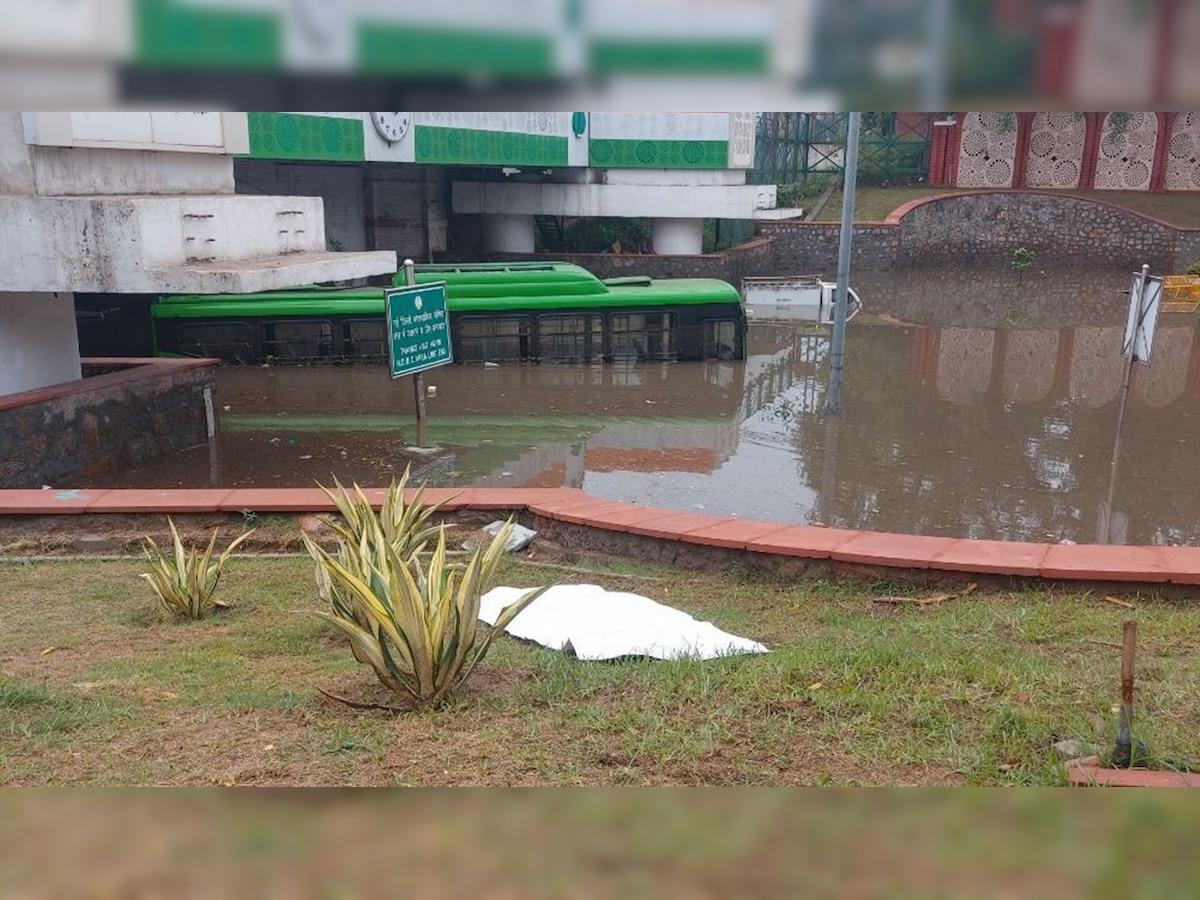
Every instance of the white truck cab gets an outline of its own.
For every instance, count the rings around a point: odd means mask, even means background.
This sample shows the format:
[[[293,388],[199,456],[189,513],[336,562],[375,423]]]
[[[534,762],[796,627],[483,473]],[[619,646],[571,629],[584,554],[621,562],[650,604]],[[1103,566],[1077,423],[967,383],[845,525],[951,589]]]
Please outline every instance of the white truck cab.
[[[810,322],[822,325],[832,325],[834,316],[835,283],[823,281],[816,275],[747,277],[742,279],[742,296],[747,318],[751,320],[777,320]],[[863,305],[855,290],[847,288],[848,320],[862,309]]]

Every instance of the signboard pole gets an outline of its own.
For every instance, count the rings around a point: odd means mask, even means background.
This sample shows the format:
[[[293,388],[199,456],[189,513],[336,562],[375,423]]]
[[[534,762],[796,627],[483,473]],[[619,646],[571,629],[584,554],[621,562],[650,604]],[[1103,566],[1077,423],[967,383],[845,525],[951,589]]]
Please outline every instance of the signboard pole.
[[[446,282],[416,285],[413,260],[405,260],[405,278],[408,286],[389,288],[384,293],[390,372],[392,380],[413,375],[414,402],[416,421],[416,447],[427,447],[426,430],[425,388],[422,374],[424,370],[453,362]]]
[[[1101,527],[1105,533],[1104,542],[1111,542],[1111,524],[1113,520],[1113,504],[1121,444],[1122,431],[1131,379],[1133,365],[1139,344],[1146,326],[1143,322],[1143,303],[1149,277],[1149,265],[1145,264],[1131,286],[1128,322],[1123,342],[1124,354],[1124,368],[1107,498],[1101,517]],[[1152,334],[1146,345],[1153,341]]]
[[[425,389],[423,377],[423,372],[418,372],[413,375],[414,402],[416,422],[416,447],[426,447],[426,412]],[[410,287],[415,286],[415,265],[413,259],[404,259],[405,284]]]
[[[847,297],[856,185],[857,162],[861,113],[850,112],[848,122],[847,142],[845,146],[842,214],[839,241],[838,262],[830,359],[829,383],[826,407],[829,414],[840,413],[847,320]]]

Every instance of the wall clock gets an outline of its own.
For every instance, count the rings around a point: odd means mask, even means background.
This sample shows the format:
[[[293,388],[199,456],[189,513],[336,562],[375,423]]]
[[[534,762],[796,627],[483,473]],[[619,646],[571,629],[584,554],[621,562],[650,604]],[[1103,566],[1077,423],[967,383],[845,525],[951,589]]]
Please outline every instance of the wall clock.
[[[405,112],[371,112],[371,120],[376,131],[388,144],[393,144],[401,140],[408,131],[412,123],[412,114]]]

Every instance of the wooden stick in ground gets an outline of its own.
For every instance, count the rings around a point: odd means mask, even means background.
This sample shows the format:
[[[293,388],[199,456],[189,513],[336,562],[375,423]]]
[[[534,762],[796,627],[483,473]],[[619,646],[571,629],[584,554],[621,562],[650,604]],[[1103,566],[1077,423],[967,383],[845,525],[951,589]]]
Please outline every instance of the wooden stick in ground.
[[[1128,620],[1123,623],[1121,682],[1122,704],[1130,710],[1130,720],[1132,720],[1134,682],[1134,667],[1136,643],[1136,621]]]
[[[1113,751],[1113,766],[1120,768],[1128,768],[1132,763],[1132,739],[1131,735],[1133,706],[1134,660],[1136,637],[1136,622],[1127,619],[1123,624],[1122,656],[1121,667],[1121,702],[1119,716],[1118,732]]]
[[[1128,609],[1137,609],[1134,604],[1112,596],[1105,596],[1103,601]]]

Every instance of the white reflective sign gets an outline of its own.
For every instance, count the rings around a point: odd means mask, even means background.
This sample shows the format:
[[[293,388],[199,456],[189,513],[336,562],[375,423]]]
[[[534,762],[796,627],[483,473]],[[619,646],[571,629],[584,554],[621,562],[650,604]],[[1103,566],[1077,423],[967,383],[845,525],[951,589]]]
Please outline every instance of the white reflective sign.
[[[1163,290],[1163,281],[1161,277],[1148,277],[1143,281],[1141,274],[1137,273],[1133,277],[1130,294],[1130,301],[1122,348],[1122,356],[1128,357],[1132,352],[1133,360],[1149,365]]]

